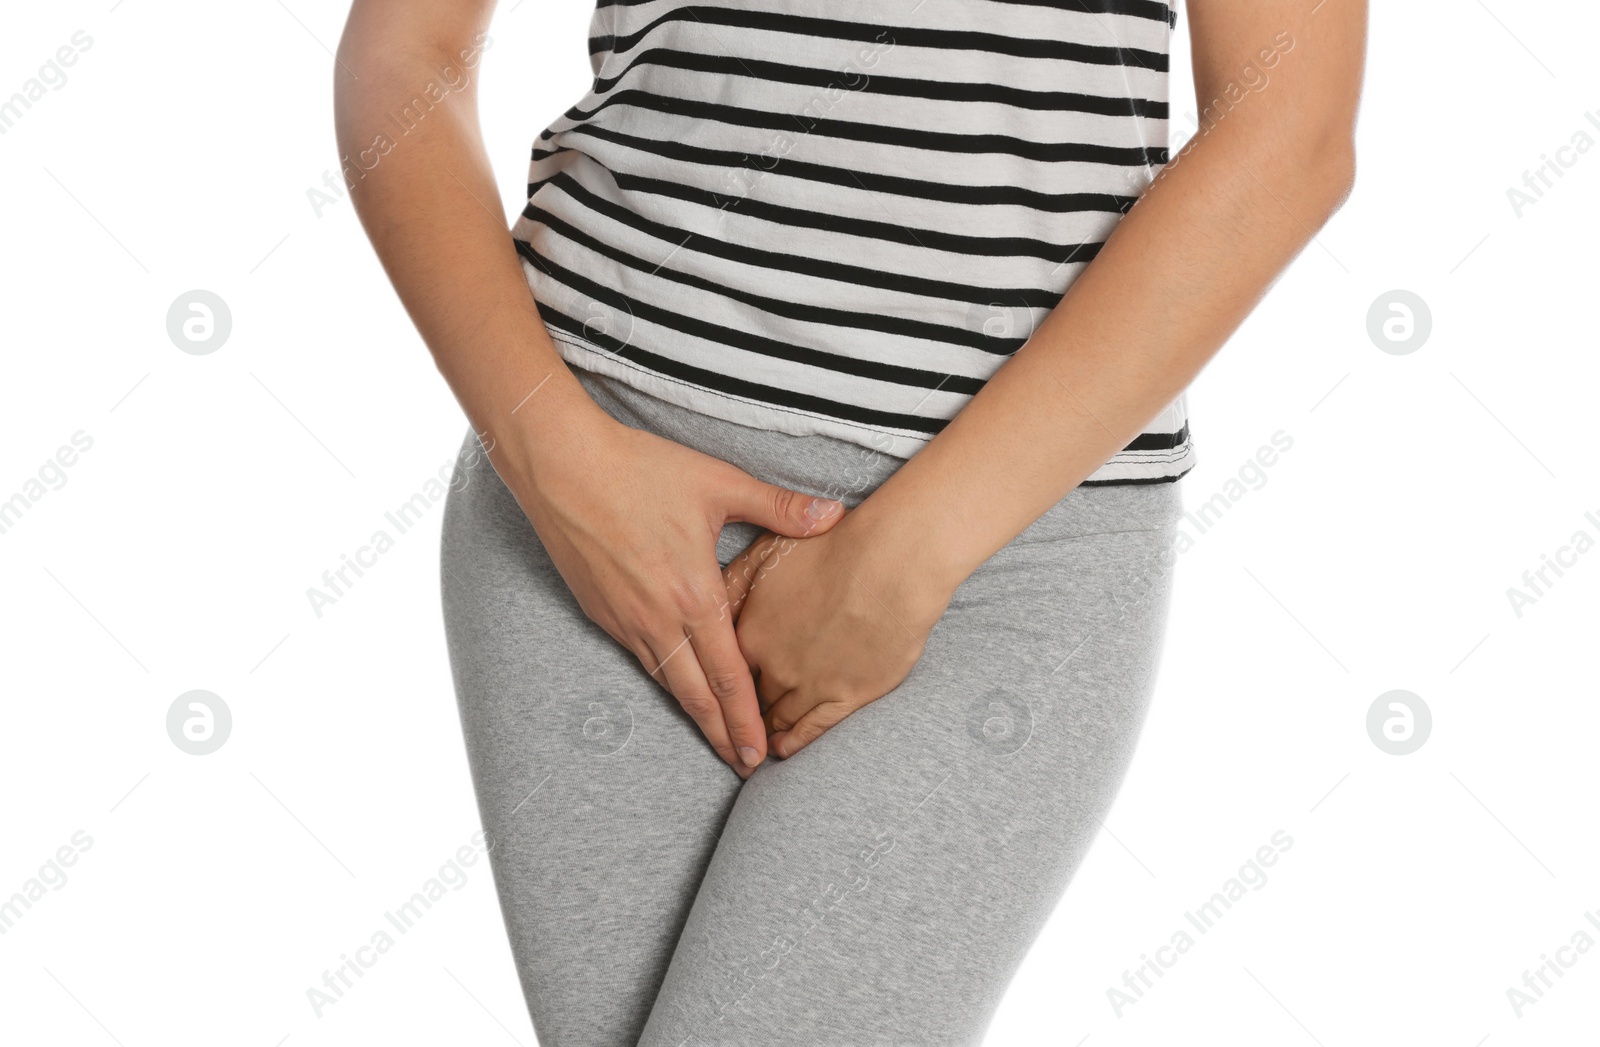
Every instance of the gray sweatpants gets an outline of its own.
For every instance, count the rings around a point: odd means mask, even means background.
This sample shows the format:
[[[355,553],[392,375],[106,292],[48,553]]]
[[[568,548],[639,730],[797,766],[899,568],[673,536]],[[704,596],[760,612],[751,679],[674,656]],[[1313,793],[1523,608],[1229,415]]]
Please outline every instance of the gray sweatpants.
[[[713,752],[692,721],[626,650],[583,615],[523,514],[469,434],[443,522],[444,618],[467,750],[507,930],[539,1043],[545,1047],[936,1047],[977,1044],[1012,975],[1058,901],[1105,815],[1132,756],[1156,670],[1168,598],[1180,484],[1078,488],[963,583],[906,681],[786,761],[769,759],[745,782]],[[831,437],[794,437],[697,415],[585,372],[584,385],[614,417],[738,465],[760,479],[856,504],[902,461]],[[716,553],[725,565],[756,536],[751,525],[725,528]]]

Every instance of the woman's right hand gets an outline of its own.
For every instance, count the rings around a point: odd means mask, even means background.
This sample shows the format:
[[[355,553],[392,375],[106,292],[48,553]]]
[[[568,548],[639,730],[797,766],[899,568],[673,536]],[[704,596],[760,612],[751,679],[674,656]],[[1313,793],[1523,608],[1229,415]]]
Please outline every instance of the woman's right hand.
[[[824,533],[844,515],[839,503],[784,489],[756,479],[737,467],[645,431],[632,429],[597,410],[569,440],[520,456],[526,475],[509,485],[584,613],[636,656],[650,674],[675,697],[721,757],[745,778],[767,755],[766,734],[751,673],[738,644],[715,542],[726,522],[749,522],[781,535],[799,538]]]
[[[766,755],[766,739],[749,670],[735,638],[714,546],[723,523],[742,520],[794,537],[825,531],[837,518],[807,516],[812,499],[759,482],[733,466],[620,424],[590,398],[556,350],[507,233],[508,226],[477,118],[476,75],[468,77],[438,117],[408,129],[405,144],[373,160],[374,143],[420,84],[438,76],[438,56],[461,55],[464,67],[474,70],[488,39],[491,0],[354,0],[339,48],[335,96],[336,130],[352,202],[393,284],[501,476],[516,497],[586,614],[637,656],[694,718],[720,755],[737,769]]]

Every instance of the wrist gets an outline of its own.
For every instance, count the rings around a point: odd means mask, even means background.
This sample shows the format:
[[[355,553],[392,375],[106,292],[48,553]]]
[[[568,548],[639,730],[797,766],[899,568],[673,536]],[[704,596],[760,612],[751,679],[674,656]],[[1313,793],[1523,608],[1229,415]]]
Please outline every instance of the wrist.
[[[525,402],[494,426],[480,430],[478,435],[496,469],[515,491],[537,493],[560,481],[574,470],[588,470],[626,426],[601,409],[576,381],[554,382],[535,399]]]
[[[881,583],[890,586],[906,600],[920,608],[933,608],[940,614],[957,589],[976,566],[967,567],[951,543],[936,531],[910,523],[913,518],[884,503],[876,503],[870,495],[834,528],[830,535],[851,548],[862,570]],[[871,586],[872,582],[863,575],[863,581]]]

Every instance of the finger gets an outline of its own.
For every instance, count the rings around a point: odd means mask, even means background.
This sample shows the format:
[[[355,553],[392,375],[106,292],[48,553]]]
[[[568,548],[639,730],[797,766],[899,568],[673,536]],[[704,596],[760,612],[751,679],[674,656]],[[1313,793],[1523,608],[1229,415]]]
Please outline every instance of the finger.
[[[724,617],[691,627],[690,636],[706,685],[720,707],[722,720],[739,764],[752,769],[766,757],[766,729],[761,716],[751,671],[738,644],[732,622]]]
[[[736,623],[745,600],[763,569],[763,565],[774,549],[779,537],[766,531],[724,568],[722,573],[727,602],[726,609],[729,618]]]
[[[730,739],[720,703],[712,693],[697,659],[690,639],[684,635],[677,644],[652,643],[652,651],[661,646],[667,649],[658,655],[658,668],[652,675],[661,681],[699,728],[718,755],[742,774],[746,773]]]
[[[843,515],[843,505],[835,500],[816,497],[762,482],[745,474],[740,474],[743,479],[727,488],[727,519],[757,524],[777,534],[795,538],[813,536],[829,530]]]
[[[798,722],[788,730],[777,733],[768,740],[770,751],[784,759],[791,757],[843,720],[851,710],[842,703],[829,701],[818,704],[801,716]]]
[[[742,658],[750,668],[753,677],[758,707],[763,711],[781,698],[790,689],[774,674],[764,669],[759,645],[750,638],[750,630],[742,626],[735,629],[735,639],[740,649]]]
[[[762,699],[763,713],[763,721],[769,735],[789,730],[812,708],[817,704],[816,699],[803,695],[799,690],[789,690]]]

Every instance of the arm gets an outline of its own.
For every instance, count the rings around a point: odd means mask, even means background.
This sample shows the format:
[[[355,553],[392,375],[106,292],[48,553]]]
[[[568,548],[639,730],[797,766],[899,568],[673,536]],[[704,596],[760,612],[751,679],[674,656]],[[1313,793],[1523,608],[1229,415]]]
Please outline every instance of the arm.
[[[355,208],[391,281],[485,448],[586,614],[626,647],[674,694],[725,760],[745,774],[767,751],[752,679],[727,618],[714,544],[724,522],[743,519],[787,535],[818,534],[839,518],[828,503],[761,483],[731,465],[618,423],[593,402],[557,353],[540,317],[511,240],[478,125],[475,71],[485,46],[494,0],[355,0],[339,48],[335,97],[336,131]],[[434,102],[407,132],[390,115],[418,99]],[[437,85],[452,85],[439,101]]]
[[[1365,43],[1366,0],[1190,0],[1196,90],[1203,113],[1278,39],[1291,42],[1260,93],[1252,93],[1167,165],[1031,338],[942,431],[827,535],[795,544],[780,557],[798,567],[764,569],[740,611],[740,641],[759,674],[773,750],[789,756],[851,711],[893,689],[915,662],[923,641],[961,581],[1135,437],[1197,374],[1347,195],[1354,178],[1353,137]],[[850,625],[847,633],[794,625],[807,614],[831,614]],[[752,554],[773,560],[770,540]]]

